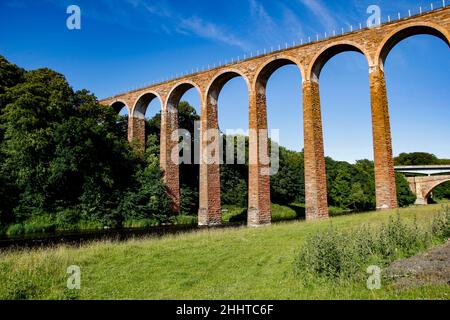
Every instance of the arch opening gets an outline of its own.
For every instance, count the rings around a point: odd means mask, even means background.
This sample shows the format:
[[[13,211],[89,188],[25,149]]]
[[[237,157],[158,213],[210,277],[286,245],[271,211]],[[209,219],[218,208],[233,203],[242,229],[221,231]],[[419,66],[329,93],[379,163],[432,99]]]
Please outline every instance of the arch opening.
[[[179,170],[180,214],[188,216],[196,216],[199,208],[199,163],[197,156],[199,153],[199,123],[200,117],[198,111],[200,108],[200,92],[197,86],[192,83],[183,83],[176,86],[170,93],[167,100],[167,109],[165,111],[169,119],[171,114],[176,116],[176,124],[178,131],[178,145],[184,144],[185,147],[179,151],[180,163],[178,164]]]
[[[389,54],[395,46],[404,40],[414,36],[423,35],[430,35],[438,38],[442,40],[446,44],[450,47],[450,41],[444,33],[436,27],[433,27],[425,25],[418,25],[414,26],[410,26],[400,30],[389,36],[389,38],[382,43],[381,49],[378,55],[378,60],[383,67]]]
[[[115,110],[117,114],[128,114],[128,106],[122,101],[116,101],[110,105]]]
[[[178,105],[181,100],[182,97],[189,91],[195,88],[199,96],[200,96],[200,90],[194,83],[188,82],[183,82],[185,83],[178,84],[170,93],[167,100],[167,107],[170,108],[177,108]]]
[[[450,178],[449,178],[439,184],[430,190],[430,191],[428,195],[428,200],[431,198],[430,195],[432,195],[432,199],[431,200],[433,201],[427,201],[430,202],[446,202],[446,203],[450,202]]]
[[[439,190],[439,187],[448,185],[448,186],[444,192],[449,192],[450,188],[450,178],[446,179],[442,179],[444,180],[438,182],[432,186],[430,188],[427,192],[425,196],[425,199],[426,203],[433,203],[435,200],[434,194],[433,194],[435,190]],[[445,196],[450,196],[450,194],[445,194]]]
[[[133,118],[142,119],[146,119],[147,109],[148,111],[149,107],[155,99],[159,101],[159,105],[162,106],[161,104],[161,100],[160,99],[155,93],[149,92],[150,93],[146,93],[139,97],[133,109]]]
[[[339,210],[362,211],[372,210],[376,208],[376,199],[374,155],[372,121],[370,84],[368,75],[369,61],[361,50],[354,47],[344,46],[328,53],[324,52],[324,59],[318,62],[328,61],[322,66],[320,77],[320,96],[322,112],[324,151],[327,158],[327,179],[328,205]]]
[[[217,137],[219,141],[216,145],[219,149],[219,165],[215,169],[221,178],[212,183],[214,184],[218,183],[220,197],[219,202],[222,209],[221,222],[243,222],[247,220],[248,193],[248,154],[247,150],[248,140],[248,82],[245,76],[238,71],[228,70],[217,76],[210,84],[207,91],[207,109],[208,127],[210,129],[217,128],[219,131]],[[210,195],[210,198],[218,197],[214,195]],[[221,112],[221,110],[226,110],[226,112]]]
[[[111,104],[111,106],[115,111],[117,115],[117,119],[116,124],[119,129],[120,132],[122,137],[129,140],[130,136],[129,135],[129,109],[127,105],[122,101],[115,101],[115,102]]]
[[[133,138],[141,142],[141,149],[145,150],[148,146],[149,141],[148,136],[154,134],[159,141],[160,135],[160,120],[161,122],[160,112],[162,109],[162,105],[160,97],[155,92],[148,92],[141,95],[137,100],[132,111],[133,129]],[[153,116],[149,116],[150,113]]]
[[[275,73],[280,69],[286,66],[297,66],[301,74],[301,70],[297,63],[291,59],[287,58],[278,58],[272,61],[271,61],[264,66],[259,72],[256,79],[256,85],[257,91],[260,87],[265,89],[269,80],[272,76]]]
[[[242,74],[236,71],[224,71],[224,72],[217,76],[212,82],[209,86],[207,92],[208,101],[213,104],[217,106],[217,101],[220,94],[220,93],[225,85],[231,80],[235,78],[241,77],[246,80],[247,84],[248,84],[246,77]]]
[[[390,48],[388,56],[384,57],[384,68],[389,105],[392,133],[392,138],[394,155],[420,153],[426,153],[434,155],[442,159],[450,158],[450,154],[445,140],[439,137],[450,136],[450,129],[447,121],[450,117],[448,82],[448,74],[450,70],[449,49],[448,43],[430,32],[426,34],[416,34],[411,31],[396,40],[396,45]]]
[[[366,60],[369,61],[368,57],[363,51],[363,50],[354,44],[346,43],[337,44],[330,47],[322,51],[314,60],[309,74],[312,81],[318,82],[323,68],[332,58],[342,53],[347,52],[356,52],[361,54],[366,57]]]
[[[410,26],[387,37],[379,54],[386,79],[386,88],[389,100],[389,108],[392,132],[392,141],[394,157],[404,154],[410,157],[421,154],[427,154],[432,158],[449,158],[450,154],[445,139],[439,138],[450,135],[450,130],[447,120],[450,116],[448,84],[448,73],[450,69],[450,62],[448,58],[449,49],[448,38],[437,28],[429,26]],[[427,192],[417,191],[416,204],[429,204],[431,192],[437,187],[435,186]],[[425,165],[433,163],[421,163]]]
[[[286,58],[269,62],[261,71],[257,79],[256,88],[258,94],[265,94],[266,102],[268,136],[272,139],[272,143],[276,142],[279,146],[279,167],[277,173],[270,176],[270,197],[272,220],[276,221],[282,217],[284,212],[289,212],[288,216],[281,219],[305,219],[305,213],[304,205],[305,199],[304,159],[303,154],[304,137],[303,128],[303,113],[302,102],[303,98],[302,85],[302,71],[296,61]]]

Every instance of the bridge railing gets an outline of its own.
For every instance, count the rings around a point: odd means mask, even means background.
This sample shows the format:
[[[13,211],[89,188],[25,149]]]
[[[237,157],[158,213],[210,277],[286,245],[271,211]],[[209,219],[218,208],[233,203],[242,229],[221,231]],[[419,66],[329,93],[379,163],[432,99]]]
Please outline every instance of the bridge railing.
[[[408,175],[421,175],[430,176],[446,174],[450,174],[450,165],[419,165],[417,166],[395,166],[394,169],[397,172],[402,173]]]

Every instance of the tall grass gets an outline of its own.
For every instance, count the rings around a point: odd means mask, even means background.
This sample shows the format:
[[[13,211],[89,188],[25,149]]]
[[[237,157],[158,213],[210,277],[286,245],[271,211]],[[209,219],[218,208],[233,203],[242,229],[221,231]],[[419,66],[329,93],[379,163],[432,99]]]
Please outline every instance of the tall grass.
[[[388,222],[376,228],[371,228],[367,224],[355,229],[343,231],[338,230],[331,225],[329,229],[318,232],[308,237],[302,245],[295,261],[295,274],[301,278],[306,279],[313,277],[321,277],[325,279],[334,279],[339,278],[344,279],[364,277],[366,268],[370,265],[376,265],[380,267],[386,266],[395,260],[411,256],[428,248],[433,244],[442,242],[450,236],[450,211],[447,206],[442,212],[436,215],[430,225],[419,227],[415,219],[412,223],[403,221],[399,213],[396,218],[391,217]]]
[[[96,241],[78,246],[59,245],[54,247],[46,248],[0,250],[0,299],[177,299],[181,300],[202,299],[405,299],[448,299],[448,288],[447,284],[399,290],[386,284],[374,293],[365,286],[367,278],[355,280],[339,276],[331,281],[323,276],[315,276],[306,283],[293,274],[293,263],[299,258],[298,249],[314,234],[330,231],[329,222],[324,220],[316,222],[296,222],[274,224],[265,228],[202,229],[197,232],[129,240],[125,242],[107,241]],[[438,206],[426,206],[399,210],[402,216],[401,222],[410,221],[409,228],[414,226],[413,217],[417,216],[417,225],[421,232],[428,232],[429,243],[424,244],[424,248],[436,243],[448,235],[448,217],[441,215],[433,220],[433,216],[442,209]],[[387,229],[388,217],[394,217],[393,222],[397,221],[396,211],[383,211],[332,218],[334,230],[360,230],[362,238],[367,229],[377,233],[384,222]],[[70,290],[66,287],[68,276],[66,270],[69,265],[81,266],[81,290]],[[357,242],[350,245],[364,253],[373,249],[371,242]],[[298,270],[302,276],[309,272],[309,265]],[[362,267],[373,262],[363,256]],[[373,264],[379,264],[378,255],[374,255]],[[353,265],[348,263],[343,266],[347,269]],[[414,254],[415,249],[403,255]],[[335,254],[340,255],[338,245]],[[328,249],[324,243],[322,250]],[[367,226],[358,228],[362,223]]]

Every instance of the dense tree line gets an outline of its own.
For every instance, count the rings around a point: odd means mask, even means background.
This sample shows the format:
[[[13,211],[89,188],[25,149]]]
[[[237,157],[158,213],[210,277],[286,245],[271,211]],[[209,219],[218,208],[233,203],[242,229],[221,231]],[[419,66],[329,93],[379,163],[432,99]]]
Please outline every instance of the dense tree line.
[[[161,219],[169,216],[168,199],[159,168],[159,149],[149,147],[144,157],[140,156],[128,145],[120,125],[120,120],[114,110],[100,105],[95,97],[85,90],[73,91],[63,76],[49,69],[41,69],[27,72],[0,57],[0,147],[0,221],[2,225],[17,224],[20,230],[23,221],[39,230],[83,226],[97,227],[101,226],[118,227],[125,221],[135,219]]]
[[[422,152],[416,152],[412,153],[402,153],[397,157],[394,158],[394,162],[396,166],[404,166],[425,165],[446,165],[450,164],[450,159],[439,159],[433,154]]]
[[[146,122],[147,142],[144,156],[126,141],[126,118],[118,116],[114,110],[100,105],[95,96],[84,90],[74,91],[69,85],[63,75],[49,69],[26,71],[12,64],[0,55],[0,229],[15,226],[15,233],[56,229],[133,226],[135,222],[144,221],[149,224],[174,221],[159,166],[159,146],[161,119],[160,113]],[[353,164],[326,158],[329,205],[342,209],[358,211],[375,209],[375,188],[373,162],[364,159]],[[271,177],[271,201],[278,204],[304,203],[304,168],[303,153],[288,150],[280,146],[280,168],[278,174]],[[248,164],[221,165],[222,204],[247,208]],[[197,216],[198,205],[199,165],[183,163],[180,167],[181,199],[181,212],[186,215]],[[194,108],[183,101],[179,106],[179,126],[189,131],[192,145],[198,147],[195,122],[200,119]],[[415,199],[403,175],[397,175],[398,202],[403,206],[413,203]],[[396,164],[414,164],[421,161],[430,164],[430,154],[400,155],[396,160]],[[248,156],[248,138],[246,144]]]

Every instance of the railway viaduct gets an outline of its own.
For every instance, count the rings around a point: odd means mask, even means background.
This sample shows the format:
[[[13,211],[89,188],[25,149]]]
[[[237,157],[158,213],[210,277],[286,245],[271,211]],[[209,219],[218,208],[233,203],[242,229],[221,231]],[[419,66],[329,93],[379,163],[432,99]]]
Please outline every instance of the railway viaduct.
[[[195,73],[105,99],[100,102],[119,111],[125,106],[128,110],[128,139],[144,149],[145,143],[145,110],[153,99],[159,99],[162,107],[160,161],[165,181],[171,197],[174,211],[178,211],[180,199],[178,165],[171,160],[171,149],[179,143],[171,139],[171,133],[178,128],[177,106],[183,94],[191,88],[198,90],[201,105],[200,148],[199,225],[215,225],[221,223],[220,184],[220,170],[217,152],[205,156],[208,145],[219,143],[216,136],[207,133],[218,128],[217,105],[218,97],[224,85],[233,78],[242,77],[248,85],[249,105],[249,156],[248,225],[255,226],[271,223],[270,198],[270,176],[264,173],[267,169],[265,158],[267,154],[266,84],[273,73],[279,68],[286,65],[297,65],[302,76],[306,218],[310,220],[328,218],[327,193],[319,86],[320,73],[325,64],[336,55],[348,51],[358,52],[367,59],[370,88],[377,209],[397,208],[397,204],[388,101],[384,71],[384,63],[391,49],[402,40],[415,35],[424,34],[437,36],[450,46],[450,7],[446,7],[436,10],[383,24],[373,28],[367,28],[333,36],[314,42],[275,51],[208,70]],[[266,133],[262,135],[251,133],[261,131]]]

